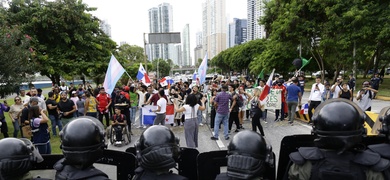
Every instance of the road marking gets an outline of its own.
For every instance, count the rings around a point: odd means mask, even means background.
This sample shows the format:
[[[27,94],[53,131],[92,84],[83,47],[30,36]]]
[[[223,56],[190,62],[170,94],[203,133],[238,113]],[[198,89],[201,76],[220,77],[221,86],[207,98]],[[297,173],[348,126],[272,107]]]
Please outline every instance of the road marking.
[[[217,144],[220,149],[221,151],[223,147],[224,149],[225,147],[223,143],[218,136],[218,140],[215,140]],[[215,135],[214,131],[211,130],[211,129],[209,125],[208,127],[211,132],[213,137],[215,137]],[[206,114],[202,113],[203,117],[203,119],[207,120],[206,119]]]
[[[218,136],[218,140],[215,140],[217,144],[220,149],[220,150],[225,147],[223,143]],[[212,135],[215,137],[214,135],[216,134],[213,132],[212,131]]]

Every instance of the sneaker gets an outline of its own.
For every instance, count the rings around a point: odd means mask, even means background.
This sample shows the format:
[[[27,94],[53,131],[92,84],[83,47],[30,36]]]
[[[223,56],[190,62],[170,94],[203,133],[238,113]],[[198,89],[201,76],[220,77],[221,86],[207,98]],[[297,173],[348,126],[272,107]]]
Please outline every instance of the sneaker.
[[[238,128],[237,130],[236,128],[235,132],[239,132]]]
[[[265,121],[263,122],[266,124],[269,122]]]
[[[229,140],[230,139],[229,135],[228,137],[225,137],[225,140]]]
[[[280,121],[281,120],[277,118],[277,119],[274,120],[274,122]]]
[[[209,139],[213,140],[217,140],[219,139],[213,136]]]
[[[202,126],[205,124],[201,123],[198,125]]]
[[[148,127],[144,126],[142,128],[144,129]]]
[[[117,145],[121,145],[123,143],[120,141],[116,141],[115,144]]]
[[[232,131],[228,130],[228,134],[232,133],[230,132]]]

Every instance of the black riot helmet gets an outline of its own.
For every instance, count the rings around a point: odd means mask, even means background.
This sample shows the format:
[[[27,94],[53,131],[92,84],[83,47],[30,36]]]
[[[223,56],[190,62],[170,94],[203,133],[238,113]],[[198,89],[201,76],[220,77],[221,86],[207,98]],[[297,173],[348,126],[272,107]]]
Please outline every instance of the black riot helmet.
[[[388,139],[390,142],[390,106],[389,106],[382,109],[379,115],[379,124],[380,122],[381,126],[379,130],[379,133],[385,135]],[[378,122],[378,121],[375,123],[376,125]],[[375,125],[372,127],[376,127]],[[374,128],[373,129],[374,131]]]
[[[0,140],[0,147],[1,151],[0,156],[0,179],[15,179],[22,178],[32,168],[32,164],[36,162],[40,162],[43,160],[38,151],[34,147],[30,141],[26,139],[9,138],[5,138]]]
[[[231,141],[228,146],[228,155],[227,176],[242,179],[251,179],[255,177],[262,177],[265,169],[265,165],[273,166],[274,159],[271,146],[267,146],[266,140],[259,133],[252,131],[248,130],[244,130],[236,134]]]
[[[70,165],[83,169],[90,167],[95,161],[102,157],[103,153],[104,146],[104,134],[101,130],[99,124],[89,118],[81,117],[75,119],[67,124],[60,133],[61,142],[61,146],[65,159],[63,164]]]
[[[179,143],[179,139],[175,137],[174,133],[168,128],[164,126],[160,125],[154,125],[145,130],[141,135],[140,138],[136,144],[137,156],[138,161],[140,166],[146,169],[159,171],[169,169],[176,166],[176,161],[179,157],[180,150]]]
[[[339,150],[339,154],[361,142],[363,134],[366,134],[365,128],[364,128],[365,116],[364,112],[352,101],[340,98],[328,100],[321,104],[316,108],[315,112],[312,117],[313,123],[313,133],[319,137],[313,142],[319,147],[326,149],[330,149]]]

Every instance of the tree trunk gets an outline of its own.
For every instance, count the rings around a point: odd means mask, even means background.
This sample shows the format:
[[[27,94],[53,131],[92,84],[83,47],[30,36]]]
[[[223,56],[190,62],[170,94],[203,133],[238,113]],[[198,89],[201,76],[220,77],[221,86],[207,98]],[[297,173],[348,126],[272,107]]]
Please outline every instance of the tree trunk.
[[[374,60],[377,54],[377,50],[376,50],[370,60],[367,66],[366,65],[366,69],[363,75],[363,78],[366,78],[368,71],[370,68],[370,66]]]

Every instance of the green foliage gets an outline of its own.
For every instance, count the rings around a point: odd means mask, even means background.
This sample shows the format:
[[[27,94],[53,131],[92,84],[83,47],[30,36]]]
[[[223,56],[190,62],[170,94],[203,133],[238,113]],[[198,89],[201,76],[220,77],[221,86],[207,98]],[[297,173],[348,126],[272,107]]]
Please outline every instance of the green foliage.
[[[157,72],[157,65],[158,67],[158,76],[159,78],[163,77],[168,76],[171,69],[170,63],[169,65],[167,61],[168,60],[158,59],[154,59],[152,62],[152,66],[150,70],[153,71]]]
[[[20,24],[23,33],[30,34],[33,40],[32,46],[36,54],[33,59],[37,66],[36,71],[49,77],[54,83],[58,84],[61,76],[65,76],[84,75],[94,77],[97,83],[101,83],[109,61],[111,54],[116,48],[116,44],[106,35],[99,29],[99,21],[101,21],[87,12],[95,10],[95,8],[90,8],[79,0],[58,0],[53,2],[42,0],[20,1],[14,0],[9,3],[8,16],[7,20],[12,24]]]
[[[33,50],[30,47],[31,37],[28,35],[21,32],[19,27],[5,24],[0,18],[0,70],[0,97],[4,97],[14,92],[16,87],[20,85],[23,82],[31,82],[33,78],[34,74],[34,62],[30,59],[34,54]]]
[[[229,70],[241,71],[248,68],[249,65],[254,58],[265,50],[265,48],[266,40],[262,39],[258,39],[256,40],[250,41],[246,43],[232,47],[223,51],[213,58],[210,63],[211,66],[216,66],[222,69],[222,71],[231,71]],[[258,64],[254,65],[253,64],[253,68],[257,68]]]
[[[287,1],[282,1],[270,0],[266,5],[265,15],[260,22],[265,25],[265,28],[273,45],[269,44],[273,50],[277,50],[280,46],[280,44],[287,45],[288,49],[286,54],[296,54],[296,48],[302,44],[302,56],[308,58],[313,57],[316,62],[317,69],[327,69],[330,74],[337,72],[342,69],[351,71],[353,59],[366,67],[372,66],[373,59],[376,59],[376,67],[383,59],[384,55],[389,49],[389,32],[390,2],[382,0],[378,1],[343,0],[327,1],[301,1],[297,0]],[[354,47],[356,50],[356,55],[355,60],[352,56]],[[281,51],[270,51],[269,53],[279,54]],[[390,60],[386,59],[383,64],[387,64]]]

